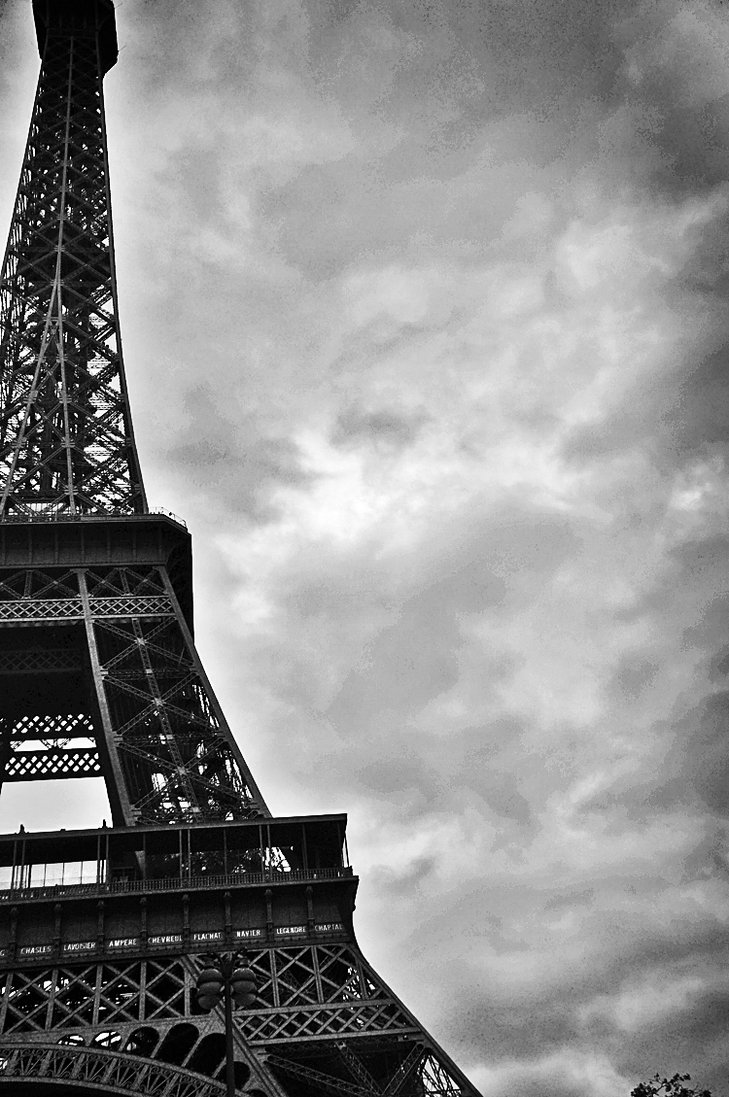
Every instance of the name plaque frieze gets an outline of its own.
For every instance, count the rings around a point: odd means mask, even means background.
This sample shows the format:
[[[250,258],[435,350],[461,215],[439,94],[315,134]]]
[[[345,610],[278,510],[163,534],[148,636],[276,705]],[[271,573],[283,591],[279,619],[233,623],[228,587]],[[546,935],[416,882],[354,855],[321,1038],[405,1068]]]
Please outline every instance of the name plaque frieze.
[[[183,947],[185,938],[182,933],[150,934],[144,942],[140,935],[110,938],[104,945],[93,939],[63,942],[60,946],[60,952],[64,955],[95,952],[106,949],[117,950],[137,948],[144,944],[152,948]],[[16,952],[22,959],[52,955],[57,947],[47,941],[21,946]],[[232,938],[240,942],[255,941],[262,942],[267,934],[262,927],[233,929]],[[219,931],[199,931],[191,934],[189,939],[195,944],[219,944],[228,939],[227,935]],[[276,937],[307,934],[307,926],[302,924],[274,927]],[[314,923],[314,931],[320,934],[346,932],[345,924],[338,922]],[[0,959],[10,957],[12,950],[8,945],[0,948]]]
[[[20,956],[25,957],[30,957],[47,955],[53,952],[53,946],[48,943],[41,944],[22,946],[19,951]]]

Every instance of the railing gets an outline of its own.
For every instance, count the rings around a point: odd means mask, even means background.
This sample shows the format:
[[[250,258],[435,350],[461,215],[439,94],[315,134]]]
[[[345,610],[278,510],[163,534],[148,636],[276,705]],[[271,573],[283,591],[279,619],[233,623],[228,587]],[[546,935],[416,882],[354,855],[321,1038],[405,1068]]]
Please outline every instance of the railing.
[[[75,898],[88,895],[145,894],[152,892],[190,890],[283,884],[352,878],[354,870],[350,867],[334,867],[315,870],[266,871],[210,875],[205,874],[190,876],[140,880],[114,880],[107,882],[47,885],[38,887],[7,888],[0,891],[0,903],[71,896]]]
[[[109,518],[129,518],[152,515],[160,515],[168,518],[187,530],[187,524],[184,519],[168,509],[160,507],[155,507],[139,514],[127,511],[106,509],[73,514],[66,512],[51,512],[22,514],[12,513],[4,515],[0,518],[0,525],[5,524],[48,523],[46,522],[103,520]]]

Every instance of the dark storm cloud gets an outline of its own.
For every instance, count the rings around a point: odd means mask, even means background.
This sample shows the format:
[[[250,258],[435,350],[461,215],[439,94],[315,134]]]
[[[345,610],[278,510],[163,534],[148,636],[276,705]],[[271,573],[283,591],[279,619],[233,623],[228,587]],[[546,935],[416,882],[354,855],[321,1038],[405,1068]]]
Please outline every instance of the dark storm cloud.
[[[729,395],[728,367],[729,363],[729,330],[721,330],[716,334],[723,337],[721,346],[693,368],[689,365],[686,376],[682,379],[676,402],[667,417],[667,425],[670,444],[676,448],[681,455],[707,451],[708,447],[718,446],[724,453],[729,442],[729,414],[727,410],[727,399]]]
[[[278,243],[289,260],[324,278],[336,270],[337,240],[347,241],[350,255],[391,254],[413,240],[419,249],[443,248],[465,238],[493,248],[507,204],[520,192],[491,187],[443,205],[438,185],[451,178],[460,190],[479,148],[491,153],[481,178],[498,163],[515,165],[514,151],[522,146],[520,169],[522,189],[537,165],[543,171],[553,165],[584,171],[584,155],[619,185],[635,186],[666,198],[705,191],[726,178],[721,126],[728,115],[722,89],[705,79],[707,49],[717,51],[721,25],[709,6],[608,4],[402,4],[392,5],[360,4],[348,7],[346,16],[329,23],[315,4],[306,39],[312,73],[322,97],[337,98],[341,110],[371,138],[334,165],[311,164],[284,184],[261,191],[261,215],[279,225]],[[511,123],[509,158],[500,155],[499,122],[507,117]],[[329,231],[317,235],[312,226],[324,210]],[[377,206],[380,185],[388,185],[388,207]]]
[[[614,1035],[616,1061],[625,1073],[634,1075],[642,1070],[645,1062],[651,1059],[655,1063],[668,1061],[685,1063],[687,1072],[693,1071],[693,1077],[716,1077],[718,1086],[725,1070],[725,1037],[727,1021],[729,1017],[729,994],[725,988],[716,987],[710,991],[689,996],[681,1008],[677,1009],[668,1020],[664,1017],[644,1024],[641,1034],[625,1045],[618,1030]],[[721,957],[716,953],[717,962]],[[726,962],[726,954],[721,959]]]
[[[542,959],[530,950],[534,965],[528,984],[501,988],[486,970],[480,977],[472,962],[461,964],[458,974],[463,993],[453,1006],[464,1043],[488,1037],[495,1065],[543,1061],[561,1049],[607,1047],[626,1077],[639,1076],[649,1063],[685,1061],[688,1070],[713,1063],[717,1046],[718,1027],[711,1008],[722,997],[721,980],[714,965],[726,952],[726,940],[720,920],[699,922],[687,936],[685,920],[667,910],[653,919],[637,906],[630,917],[604,907],[610,892],[608,881],[596,882],[596,888],[568,899],[561,911],[578,914],[583,941],[595,934],[603,946],[586,966],[584,953],[570,956],[569,932],[551,929],[553,902],[533,912],[542,923]],[[500,951],[516,957],[523,946],[517,938],[501,935]],[[511,902],[522,909],[533,901],[529,891],[517,892]],[[664,886],[657,879],[651,888],[659,913]],[[551,949],[565,958],[557,970],[546,957]],[[444,967],[458,961],[454,954],[439,958]],[[488,910],[493,901],[490,888],[481,896]],[[635,1028],[631,1015],[642,1013],[641,1024]],[[501,934],[493,928],[489,934],[495,943]],[[671,996],[669,986],[685,987]],[[701,989],[707,980],[712,989]]]
[[[565,442],[565,456],[601,460],[632,446],[651,446],[659,463],[669,472],[698,455],[725,451],[729,433],[726,413],[727,360],[729,356],[729,328],[725,310],[726,248],[728,226],[726,189],[722,187],[709,208],[709,214],[693,218],[685,226],[690,246],[674,276],[662,287],[675,316],[683,321],[684,330],[671,355],[655,362],[655,369],[645,372],[628,359],[626,367],[633,379],[625,399],[596,423],[575,429]]]
[[[619,67],[620,53],[608,40],[617,11],[587,11],[565,20],[564,13],[518,5],[356,5],[342,18],[329,25],[316,6],[310,14],[309,60],[319,96],[337,100],[340,111],[366,139],[333,164],[311,163],[285,182],[261,190],[261,216],[278,226],[277,245],[289,261],[317,277],[330,277],[343,257],[402,254],[404,246],[418,253],[493,248],[516,196],[533,177],[535,155],[539,168],[562,158],[589,122],[581,119],[587,101],[589,116]],[[519,178],[520,189],[483,185],[501,171]],[[327,228],[322,234],[315,227],[323,213]],[[453,194],[444,201],[443,184],[452,184]],[[387,187],[387,204],[380,202],[382,188]],[[500,146],[509,144],[509,157],[502,156]],[[508,136],[500,127],[509,119]]]
[[[628,85],[625,89],[625,101],[635,135],[652,154],[648,173],[651,184],[663,194],[677,198],[690,193],[702,193],[726,182],[729,163],[726,138],[729,133],[727,90],[712,72],[714,59],[725,49],[723,13],[716,4],[675,4],[670,21],[665,19],[666,7],[644,5],[625,28],[631,38],[626,43]]]
[[[266,522],[278,515],[271,498],[271,484],[303,485],[308,479],[301,467],[300,456],[295,445],[286,438],[266,437],[259,432],[259,422],[241,408],[235,408],[228,399],[225,403],[204,383],[189,391],[185,397],[185,407],[190,419],[189,438],[166,451],[166,462],[177,470],[190,494],[196,489],[206,495],[206,485],[213,480],[229,514],[242,515],[254,522]]]
[[[407,1],[392,4],[364,2],[348,5],[341,16],[328,22],[321,11],[332,12],[318,4],[307,5],[314,34],[308,55],[316,74],[328,87],[335,78],[344,83],[352,78],[346,58],[362,64],[383,40],[396,53],[387,84],[373,95],[376,103],[386,103],[396,114],[415,104],[419,118],[425,116],[424,102],[441,105],[457,116],[474,115],[479,128],[483,123],[485,107],[491,117],[506,104],[524,104],[545,115],[560,102],[595,97],[605,101],[610,95],[622,58],[615,31],[624,13],[632,11],[632,4],[598,3],[576,7],[570,3],[505,2],[449,4],[438,0],[424,4]]]
[[[393,446],[399,448],[412,444],[424,423],[426,416],[406,416],[398,415],[386,408],[375,410],[367,410],[352,406],[347,408],[339,415],[332,437],[333,444],[344,445],[369,441],[373,445]]]
[[[668,774],[674,769],[674,788],[676,796],[685,799],[696,796],[711,813],[726,819],[729,815],[729,748],[727,742],[729,735],[729,692],[723,690],[710,695],[698,708],[691,710],[677,728],[678,736],[666,761]]]

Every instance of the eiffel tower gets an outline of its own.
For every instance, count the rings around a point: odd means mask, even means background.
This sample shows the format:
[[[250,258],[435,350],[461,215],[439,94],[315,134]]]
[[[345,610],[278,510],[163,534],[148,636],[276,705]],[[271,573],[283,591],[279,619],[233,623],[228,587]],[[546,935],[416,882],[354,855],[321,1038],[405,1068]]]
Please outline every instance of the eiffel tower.
[[[224,1019],[220,1009],[206,1015],[195,1001],[195,981],[205,953],[245,951],[256,977],[256,1002],[234,1016],[236,1092],[262,1097],[478,1097],[473,1087],[361,955],[352,921],[357,880],[348,862],[344,815],[272,817],[241,754],[194,648],[190,536],[180,519],[148,509],[132,426],[120,342],[102,83],[118,54],[113,0],[32,0],[41,68],[0,286],[0,782],[104,776],[113,826],[99,829],[0,835],[0,1090],[13,1094],[112,1094],[157,1097],[213,1097],[226,1093]]]

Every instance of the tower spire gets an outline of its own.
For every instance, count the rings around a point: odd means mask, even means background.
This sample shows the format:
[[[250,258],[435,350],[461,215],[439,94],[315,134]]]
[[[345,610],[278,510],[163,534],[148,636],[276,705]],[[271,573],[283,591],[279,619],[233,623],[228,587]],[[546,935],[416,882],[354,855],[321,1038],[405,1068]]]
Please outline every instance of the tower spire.
[[[0,517],[147,512],[147,503],[134,439],[123,364],[116,289],[102,77],[115,62],[118,53],[112,0],[34,0],[33,7],[42,64],[0,284]]]

